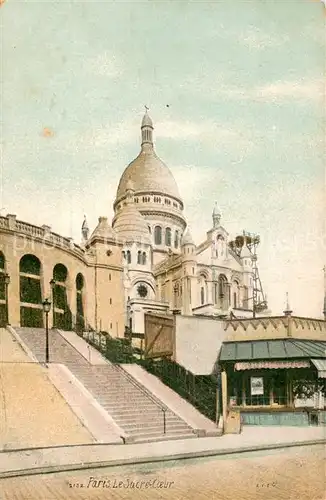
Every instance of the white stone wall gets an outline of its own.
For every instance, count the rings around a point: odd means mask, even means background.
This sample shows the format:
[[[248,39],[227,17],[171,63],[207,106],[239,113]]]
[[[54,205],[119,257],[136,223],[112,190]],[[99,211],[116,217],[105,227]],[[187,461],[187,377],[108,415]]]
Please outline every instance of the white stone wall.
[[[208,375],[212,373],[223,341],[225,340],[226,334],[223,321],[214,319],[191,316],[186,316],[176,315],[176,322],[175,361],[182,366],[194,374],[201,375]]]

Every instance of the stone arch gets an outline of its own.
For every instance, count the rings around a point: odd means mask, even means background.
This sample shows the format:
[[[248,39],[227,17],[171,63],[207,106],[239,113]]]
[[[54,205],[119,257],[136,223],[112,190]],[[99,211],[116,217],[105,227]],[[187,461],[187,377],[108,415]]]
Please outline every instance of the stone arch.
[[[68,303],[67,292],[68,270],[66,266],[61,263],[59,263],[54,266],[53,271],[53,278],[54,282],[53,289],[53,298],[52,296],[54,316],[53,321],[53,327],[58,328],[64,330],[72,330],[72,315]]]
[[[207,271],[203,270],[199,273],[198,281],[199,283],[200,304],[201,305],[207,304],[208,300],[208,284],[207,282],[209,277]]]
[[[19,266],[20,290],[20,323],[22,327],[43,327],[42,289],[41,284],[41,261],[34,255],[30,254],[26,254],[20,259]]]

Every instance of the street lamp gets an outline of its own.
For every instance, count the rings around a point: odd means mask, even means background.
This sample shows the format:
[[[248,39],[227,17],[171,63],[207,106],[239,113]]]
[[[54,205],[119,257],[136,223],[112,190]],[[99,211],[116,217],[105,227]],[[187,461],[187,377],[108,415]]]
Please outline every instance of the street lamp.
[[[46,338],[45,357],[45,363],[48,364],[49,362],[49,338],[48,319],[48,315],[51,309],[51,303],[47,298],[43,301],[42,306],[43,304],[43,310],[46,316]]]
[[[54,297],[54,288],[56,284],[56,281],[52,278],[50,282],[52,297],[52,327],[54,330],[55,326],[55,307],[54,302],[55,304]]]
[[[6,325],[9,325],[9,312],[8,289],[10,282],[10,278],[9,274],[6,273],[4,276],[5,290],[6,309]]]

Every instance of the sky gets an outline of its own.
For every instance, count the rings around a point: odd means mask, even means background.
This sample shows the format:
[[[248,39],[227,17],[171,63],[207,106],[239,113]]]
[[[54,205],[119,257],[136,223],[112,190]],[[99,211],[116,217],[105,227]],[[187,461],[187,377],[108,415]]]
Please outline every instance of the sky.
[[[1,66],[0,79],[1,149],[0,214],[15,213],[18,219],[39,225],[49,224],[55,232],[80,240],[80,229],[85,213],[93,230],[99,216],[113,217],[112,207],[119,179],[125,167],[138,154],[140,146],[140,124],[146,103],[154,122],[156,150],[175,176],[185,207],[185,214],[196,243],[201,243],[212,224],[211,215],[215,201],[222,210],[222,223],[231,237],[244,230],[260,234],[259,261],[260,276],[273,314],[283,313],[287,291],[292,309],[296,315],[320,317],[323,309],[323,269],[326,254],[325,213],[325,7],[322,2],[309,0],[195,1],[59,1],[6,0],[0,8]]]

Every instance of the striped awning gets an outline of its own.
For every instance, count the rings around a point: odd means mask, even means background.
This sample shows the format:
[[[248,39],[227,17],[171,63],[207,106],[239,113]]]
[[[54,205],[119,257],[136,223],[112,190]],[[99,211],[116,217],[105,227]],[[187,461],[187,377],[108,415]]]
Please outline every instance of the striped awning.
[[[326,378],[326,358],[322,358],[324,359],[311,359],[311,361],[314,365],[318,371],[318,378]]]
[[[305,360],[295,361],[268,361],[261,361],[243,362],[239,362],[235,363],[234,369],[238,371],[242,370],[261,369],[279,369],[302,368],[310,368],[310,362]]]

